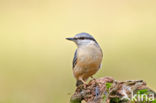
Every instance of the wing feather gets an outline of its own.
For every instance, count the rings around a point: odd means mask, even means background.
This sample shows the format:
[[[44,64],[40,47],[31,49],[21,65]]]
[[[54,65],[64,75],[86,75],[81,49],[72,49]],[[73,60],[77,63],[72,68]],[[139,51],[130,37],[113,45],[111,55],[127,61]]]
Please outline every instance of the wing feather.
[[[74,55],[73,62],[73,70],[74,68],[77,63],[77,50],[76,50]]]

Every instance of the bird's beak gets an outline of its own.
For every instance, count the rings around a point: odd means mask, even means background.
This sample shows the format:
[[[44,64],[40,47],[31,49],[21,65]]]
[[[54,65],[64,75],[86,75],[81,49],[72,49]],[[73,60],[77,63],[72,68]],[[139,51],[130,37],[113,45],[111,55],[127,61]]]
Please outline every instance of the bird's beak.
[[[74,41],[76,39],[72,37],[73,38],[66,38],[67,40]]]

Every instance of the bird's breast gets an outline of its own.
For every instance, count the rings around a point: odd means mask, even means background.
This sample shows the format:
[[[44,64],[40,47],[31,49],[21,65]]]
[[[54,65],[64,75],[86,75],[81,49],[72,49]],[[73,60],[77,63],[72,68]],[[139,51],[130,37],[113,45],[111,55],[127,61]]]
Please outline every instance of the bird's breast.
[[[102,53],[101,49],[94,45],[90,45],[92,46],[88,46],[82,47],[77,49],[77,63],[74,69],[73,70],[74,75],[77,79],[81,77],[85,79],[86,79],[94,74],[98,71],[101,64],[102,58]]]
[[[89,65],[90,66],[97,66],[98,64],[98,67],[101,63],[102,59],[102,53],[101,49],[94,45],[90,45],[90,46],[83,47],[78,49],[78,62],[85,66]]]

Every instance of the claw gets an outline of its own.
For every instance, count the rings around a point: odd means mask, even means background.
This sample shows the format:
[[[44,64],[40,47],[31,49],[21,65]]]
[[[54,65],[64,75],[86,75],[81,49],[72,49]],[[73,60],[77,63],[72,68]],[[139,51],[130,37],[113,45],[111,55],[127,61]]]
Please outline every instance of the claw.
[[[94,80],[97,80],[92,76],[90,77]]]
[[[83,82],[84,89],[86,89],[87,85],[87,81],[86,83],[83,79],[79,79]]]

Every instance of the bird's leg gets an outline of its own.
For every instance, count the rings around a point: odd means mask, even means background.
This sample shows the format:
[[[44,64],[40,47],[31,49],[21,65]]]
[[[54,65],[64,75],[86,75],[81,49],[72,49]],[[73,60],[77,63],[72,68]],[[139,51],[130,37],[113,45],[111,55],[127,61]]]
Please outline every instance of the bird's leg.
[[[92,75],[91,78],[95,81],[95,85],[99,86],[98,85],[98,84],[96,80]]]
[[[87,85],[87,82],[82,79],[80,79],[83,83],[83,84]]]
[[[91,78],[95,81],[96,80],[92,75]]]
[[[86,89],[87,84],[86,80],[85,82],[82,78],[78,79],[81,80],[83,83],[84,88]]]

